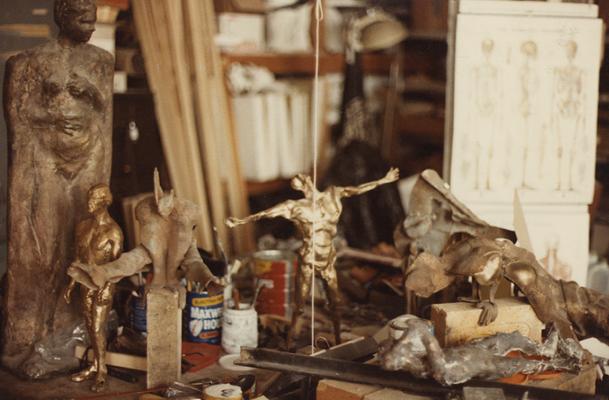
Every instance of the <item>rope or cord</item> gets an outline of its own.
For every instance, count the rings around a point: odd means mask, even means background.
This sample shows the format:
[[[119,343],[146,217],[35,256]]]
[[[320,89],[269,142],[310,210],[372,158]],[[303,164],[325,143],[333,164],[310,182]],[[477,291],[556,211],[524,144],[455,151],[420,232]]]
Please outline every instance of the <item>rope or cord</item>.
[[[316,258],[316,233],[317,213],[317,173],[318,151],[318,145],[319,125],[318,121],[319,103],[319,70],[320,48],[320,23],[323,19],[323,7],[322,0],[316,0],[315,5],[315,68],[313,98],[313,169],[313,185],[312,208],[313,221],[312,222],[312,235],[311,239],[312,243],[311,249],[313,257],[313,262],[311,274],[311,284],[310,288],[311,296],[311,353],[313,353],[315,346],[315,275],[316,270],[315,266]]]

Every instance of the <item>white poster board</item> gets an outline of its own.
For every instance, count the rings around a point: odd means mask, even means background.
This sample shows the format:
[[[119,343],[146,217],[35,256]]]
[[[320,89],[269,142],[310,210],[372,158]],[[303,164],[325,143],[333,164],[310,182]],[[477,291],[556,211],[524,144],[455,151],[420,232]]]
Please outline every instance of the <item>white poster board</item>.
[[[555,278],[568,281],[572,280],[583,286],[587,284],[589,237],[588,231],[590,217],[586,206],[568,206],[556,205],[552,207],[531,205],[523,207],[523,212],[531,242],[533,252],[540,263]],[[498,226],[508,229],[514,229],[513,222],[513,215],[510,208],[502,206],[496,206],[474,205],[472,209],[477,215],[489,223]]]
[[[454,194],[470,206],[474,202],[511,205],[514,189],[519,189],[523,204],[586,204],[591,202],[593,193],[596,144],[598,85],[601,56],[602,20],[595,17],[598,11],[595,5],[551,3],[461,0],[456,21],[454,49],[454,92],[452,102],[452,146],[450,157],[450,181]]]

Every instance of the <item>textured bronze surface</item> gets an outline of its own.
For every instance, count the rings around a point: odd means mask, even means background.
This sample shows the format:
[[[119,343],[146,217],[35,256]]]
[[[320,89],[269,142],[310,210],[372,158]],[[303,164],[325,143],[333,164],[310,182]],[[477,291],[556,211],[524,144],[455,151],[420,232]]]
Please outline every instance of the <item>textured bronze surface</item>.
[[[341,199],[365,193],[381,185],[396,181],[399,176],[399,171],[395,168],[391,168],[384,178],[354,187],[341,187],[331,186],[321,193],[314,187],[310,177],[300,174],[292,179],[291,184],[294,189],[302,192],[305,197],[299,200],[288,200],[268,209],[241,219],[232,217],[227,219],[227,226],[232,227],[265,218],[282,217],[293,221],[302,236],[303,244],[299,250],[301,262],[296,281],[296,305],[288,338],[289,347],[298,320],[304,311],[304,303],[311,289],[311,279],[313,274],[318,273],[325,283],[330,307],[333,317],[334,329],[336,344],[340,343],[340,319],[336,309],[340,300],[335,266],[336,252],[333,242],[337,232],[337,226],[342,210]]]
[[[411,281],[416,278],[423,281],[416,284],[420,288],[425,287],[431,291],[425,298],[439,290],[433,290],[434,286],[441,285],[446,278],[442,275],[442,271],[434,274],[434,269],[439,266],[433,262],[432,256],[439,256],[449,243],[464,235],[472,235],[492,239],[497,238],[516,239],[514,232],[489,225],[477,216],[451,193],[449,185],[433,170],[425,170],[419,176],[411,193],[407,215],[404,221],[396,227],[394,234],[395,246],[404,258],[404,269],[406,274],[412,270],[415,259],[420,256],[419,263],[423,262],[424,258],[429,257],[425,273],[419,274],[411,274]],[[406,312],[410,314],[416,314],[419,303],[407,285],[404,290],[406,305]],[[479,303],[485,309],[481,322],[487,323],[493,320],[493,307],[488,303]],[[442,299],[442,302],[450,302],[455,300],[456,295],[449,293],[447,297]],[[476,286],[473,291],[478,291]]]
[[[10,58],[7,62],[4,91],[4,105],[10,150],[9,169],[8,264],[6,294],[4,299],[3,364],[15,371],[27,369],[24,363],[32,353],[33,344],[58,335],[77,318],[77,310],[60,299],[67,282],[66,269],[73,254],[74,227],[85,215],[88,188],[99,183],[108,183],[111,163],[111,131],[113,59],[109,53],[87,43],[94,29],[97,8],[93,0],[56,0],[55,5],[55,19],[60,32],[56,39]]]
[[[121,279],[145,270],[148,265],[152,264],[154,276],[151,284],[157,287],[165,287],[177,290],[180,289],[179,280],[183,277],[192,282],[199,282],[205,287],[212,285],[220,285],[220,281],[215,277],[204,263],[199,253],[193,234],[197,215],[200,211],[197,205],[187,200],[176,197],[173,191],[164,192],[160,185],[158,171],[154,172],[154,196],[143,200],[136,206],[136,216],[140,225],[142,241],[136,248],[123,254],[116,260],[105,264],[100,268],[92,264],[76,261],[68,268],[68,273],[73,279],[91,289],[101,289],[108,283],[116,283]],[[183,295],[181,301],[183,306]]]
[[[109,187],[104,184],[99,184],[90,189],[88,195],[88,211],[91,215],[76,226],[76,260],[93,265],[101,265],[118,258],[122,250],[123,242],[123,235],[121,229],[110,216],[107,209],[112,202],[112,197]],[[93,290],[80,285],[79,298],[87,329],[94,355],[93,363],[82,371],[72,376],[72,380],[78,382],[95,377],[95,382],[91,388],[95,392],[102,390],[105,386],[107,371],[105,360],[106,348],[106,325],[108,316],[111,309],[115,285],[109,282],[99,290]],[[71,293],[77,282],[72,278],[64,294],[65,302],[70,303]]]
[[[433,190],[425,171],[417,184],[425,185],[418,189],[416,185],[411,200],[411,209],[419,211],[409,212],[404,224],[397,229],[396,240],[398,246],[408,261],[405,273],[405,285],[408,291],[422,297],[427,297],[449,286],[459,278],[472,278],[473,288],[472,299],[464,299],[475,302],[483,309],[479,323],[486,324],[495,319],[497,311],[493,301],[495,291],[500,280],[504,277],[513,283],[528,299],[539,319],[546,324],[553,324],[563,338],[583,339],[589,337],[595,337],[609,344],[609,297],[590,289],[552,277],[542,266],[531,252],[514,244],[514,239],[510,232],[491,227],[482,221],[467,209],[461,209],[460,204],[449,191],[447,184]],[[479,286],[488,286],[491,290],[489,300],[483,301]]]

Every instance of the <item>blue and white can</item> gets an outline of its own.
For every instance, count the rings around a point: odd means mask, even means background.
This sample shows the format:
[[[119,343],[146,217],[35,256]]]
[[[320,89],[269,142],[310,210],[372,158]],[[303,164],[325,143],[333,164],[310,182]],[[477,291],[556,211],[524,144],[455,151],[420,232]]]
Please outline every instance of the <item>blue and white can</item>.
[[[211,296],[206,292],[199,293],[195,292],[187,292],[186,303],[183,315],[183,329],[186,340],[199,343],[219,344],[221,340],[222,317],[223,307],[223,294],[220,294]]]

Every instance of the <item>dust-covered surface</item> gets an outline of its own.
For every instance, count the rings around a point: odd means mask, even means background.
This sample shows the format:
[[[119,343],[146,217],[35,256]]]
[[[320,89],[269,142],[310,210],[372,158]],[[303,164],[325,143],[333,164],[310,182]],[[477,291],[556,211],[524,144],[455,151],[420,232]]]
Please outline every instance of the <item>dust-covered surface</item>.
[[[93,382],[88,381],[77,383],[71,381],[69,375],[60,376],[46,380],[28,381],[30,380],[21,380],[4,369],[0,369],[0,398],[3,400],[28,400],[49,399],[58,400],[86,398],[97,394],[89,390]],[[118,397],[109,395],[113,393],[138,391],[145,389],[145,377],[140,378],[138,383],[131,384],[112,377],[108,377],[108,389],[101,394],[108,394],[108,399],[116,398]],[[125,400],[138,399],[137,395],[119,397]]]

